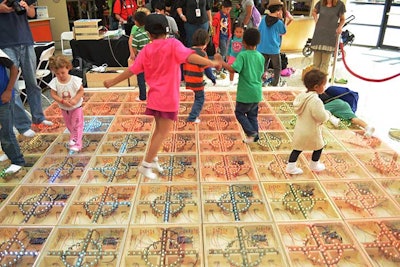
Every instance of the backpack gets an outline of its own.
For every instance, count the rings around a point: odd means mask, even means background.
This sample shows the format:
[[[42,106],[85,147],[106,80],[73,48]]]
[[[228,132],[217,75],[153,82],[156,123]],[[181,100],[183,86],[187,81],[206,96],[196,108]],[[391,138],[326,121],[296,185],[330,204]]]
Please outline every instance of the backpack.
[[[261,15],[257,8],[254,6],[253,6],[251,18],[253,25],[258,28],[261,22]]]
[[[329,102],[334,99],[339,98],[348,103],[354,113],[356,112],[358,103],[359,96],[357,92],[350,90],[349,88],[337,86],[330,86],[325,90],[324,94],[321,94],[321,100],[325,103]]]
[[[288,59],[286,54],[284,53],[280,53],[281,61],[281,70],[283,70],[287,68],[288,66]],[[273,68],[272,61],[269,61],[268,68]]]

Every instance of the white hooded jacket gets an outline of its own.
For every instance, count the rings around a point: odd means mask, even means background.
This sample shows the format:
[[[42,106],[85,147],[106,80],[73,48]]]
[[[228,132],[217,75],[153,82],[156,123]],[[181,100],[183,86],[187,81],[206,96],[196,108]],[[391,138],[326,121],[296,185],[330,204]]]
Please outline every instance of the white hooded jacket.
[[[322,124],[328,120],[331,115],[329,111],[325,110],[323,102],[320,99],[315,91],[310,91],[308,92],[300,93],[294,100],[293,104],[295,113],[297,114],[297,119],[294,131],[293,141],[292,145],[293,149],[302,151],[305,150],[319,150],[325,146],[322,134]]]

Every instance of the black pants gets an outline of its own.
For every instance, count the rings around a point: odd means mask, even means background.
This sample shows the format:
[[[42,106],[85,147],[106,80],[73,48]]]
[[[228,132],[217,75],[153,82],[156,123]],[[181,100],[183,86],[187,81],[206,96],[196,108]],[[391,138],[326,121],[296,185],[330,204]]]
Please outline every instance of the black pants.
[[[290,155],[289,158],[289,163],[291,163],[296,162],[299,156],[302,152],[303,151],[297,150],[293,150]],[[324,149],[320,148],[322,149],[313,151],[312,157],[312,161],[316,161],[315,162],[319,161],[320,157],[321,157],[322,151]]]

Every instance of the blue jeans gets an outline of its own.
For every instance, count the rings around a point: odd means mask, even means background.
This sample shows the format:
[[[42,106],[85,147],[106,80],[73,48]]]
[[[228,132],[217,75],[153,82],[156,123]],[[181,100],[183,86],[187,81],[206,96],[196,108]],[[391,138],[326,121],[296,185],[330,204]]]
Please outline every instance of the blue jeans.
[[[258,134],[258,103],[246,103],[236,102],[235,115],[238,121],[241,125],[247,137],[248,136],[257,136]]]
[[[186,34],[186,47],[192,47],[192,39],[193,35],[196,30],[201,28],[207,31],[208,31],[209,27],[209,23],[208,21],[202,24],[191,24],[187,22],[184,23],[184,27]]]
[[[11,101],[0,106],[0,140],[2,149],[10,160],[12,164],[23,166],[25,165],[25,161],[22,154],[20,149],[19,144],[14,133],[13,128],[14,105],[15,105],[14,99],[11,99]]]
[[[3,52],[7,54],[17,67],[21,68],[26,87],[27,99],[30,109],[32,117],[32,121],[34,124],[38,124],[42,122],[45,118],[42,107],[41,98],[42,89],[38,86],[36,76],[36,55],[33,46],[23,45],[17,45],[19,46],[4,48]],[[22,121],[18,119],[27,115],[22,104],[21,100],[16,98],[16,104],[15,115],[16,113],[14,124],[17,129],[21,132],[26,128],[25,122],[26,118]],[[17,91],[19,89],[13,88]],[[30,130],[30,124],[28,128]]]
[[[203,107],[205,100],[204,94],[204,90],[199,90],[201,91],[194,91],[195,96],[194,103],[193,103],[191,111],[187,120],[191,122],[193,122],[195,121],[197,117],[199,117],[201,111]]]
[[[227,55],[228,45],[228,39],[220,39],[219,46],[219,52],[225,61]]]
[[[139,99],[143,101],[146,100],[146,86],[145,81],[144,74],[143,72],[138,74],[137,75],[137,81],[139,89]]]

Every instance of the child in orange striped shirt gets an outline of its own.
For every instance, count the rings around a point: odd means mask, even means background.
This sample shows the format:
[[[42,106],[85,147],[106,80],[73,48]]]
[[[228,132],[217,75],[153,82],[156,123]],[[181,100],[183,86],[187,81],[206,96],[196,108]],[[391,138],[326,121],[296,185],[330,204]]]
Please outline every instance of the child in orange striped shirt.
[[[208,66],[193,64],[189,63],[185,63],[183,68],[186,88],[194,91],[195,99],[190,113],[187,121],[196,123],[200,123],[200,119],[198,118],[203,107],[205,99],[204,96],[204,90],[205,82],[203,78],[205,72],[207,76],[215,85],[215,78],[211,71],[206,71]],[[203,29],[199,29],[193,34],[192,41],[193,46],[191,48],[199,55],[207,58],[207,53],[206,55],[205,49],[209,41],[209,35],[207,31]]]

